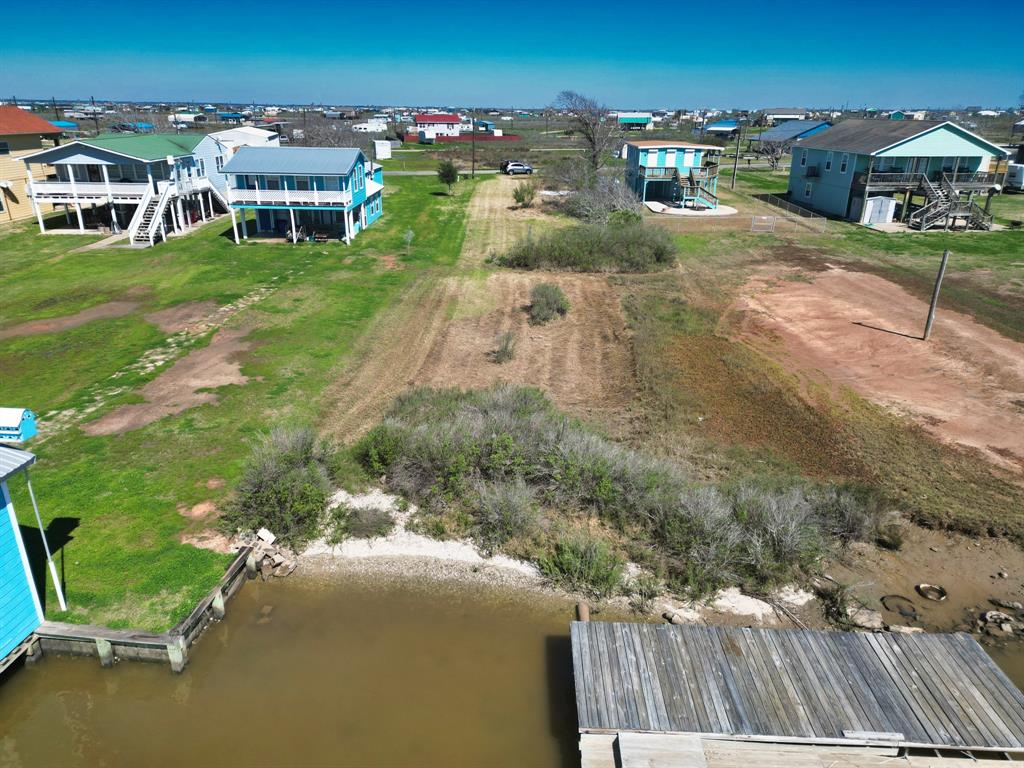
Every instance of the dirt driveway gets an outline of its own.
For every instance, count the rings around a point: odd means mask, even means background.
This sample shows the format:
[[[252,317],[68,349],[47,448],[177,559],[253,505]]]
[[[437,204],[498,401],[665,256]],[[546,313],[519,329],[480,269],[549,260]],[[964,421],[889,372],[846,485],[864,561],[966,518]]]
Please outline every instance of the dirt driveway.
[[[795,370],[848,388],[873,401],[910,416],[939,439],[980,451],[990,462],[1024,474],[1024,345],[1008,339],[963,314],[939,308],[930,342],[920,340],[928,306],[897,285],[877,276],[834,267],[810,274],[776,264],[760,272],[746,286],[736,306],[742,313],[738,335]]]
[[[413,285],[393,310],[385,314],[360,342],[359,349],[328,392],[324,431],[349,442],[377,422],[392,400],[409,386],[424,385],[476,388],[502,381],[536,386],[546,391],[559,406],[583,418],[597,417],[614,429],[626,420],[626,407],[632,399],[635,382],[632,353],[618,299],[604,276],[510,272],[502,269],[482,274],[483,261],[491,254],[503,252],[528,232],[561,225],[562,221],[543,210],[543,204],[528,210],[516,209],[511,192],[519,181],[501,176],[479,184],[467,209],[466,235],[457,271],[446,277],[429,276]],[[532,284],[544,280],[559,283],[573,306],[568,316],[542,327],[529,326],[525,310]],[[498,332],[514,329],[518,343],[514,360],[501,366],[488,358]]]

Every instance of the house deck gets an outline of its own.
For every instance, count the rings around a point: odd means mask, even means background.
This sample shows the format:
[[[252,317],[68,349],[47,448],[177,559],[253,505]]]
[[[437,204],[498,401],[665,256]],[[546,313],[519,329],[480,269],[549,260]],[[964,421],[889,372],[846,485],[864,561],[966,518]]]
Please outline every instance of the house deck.
[[[903,635],[593,622],[574,622],[571,631],[579,727],[581,733],[619,734],[626,732],[692,734],[734,741],[1012,752],[1024,752],[1024,696],[968,635]]]

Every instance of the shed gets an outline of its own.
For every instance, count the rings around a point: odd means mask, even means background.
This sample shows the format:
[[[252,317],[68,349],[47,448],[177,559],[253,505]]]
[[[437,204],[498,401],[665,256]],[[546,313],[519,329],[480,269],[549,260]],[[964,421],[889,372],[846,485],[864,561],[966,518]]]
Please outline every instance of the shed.
[[[386,140],[373,140],[374,150],[374,158],[377,160],[390,159],[392,156],[392,149],[390,141]]]
[[[26,408],[7,408],[0,408],[0,442],[24,442],[37,434],[36,416],[34,412]]]
[[[16,657],[22,648],[24,642],[44,620],[43,608],[8,486],[9,479],[20,473],[24,474],[35,513],[61,610],[67,610],[63,592],[50,552],[27,470],[36,460],[35,454],[0,444],[0,671],[5,667],[9,657]]]

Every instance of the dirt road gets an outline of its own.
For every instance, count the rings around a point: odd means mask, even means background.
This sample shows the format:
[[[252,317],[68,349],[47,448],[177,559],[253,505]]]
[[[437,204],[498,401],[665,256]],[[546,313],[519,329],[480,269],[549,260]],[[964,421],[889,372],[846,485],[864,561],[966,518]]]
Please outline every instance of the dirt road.
[[[940,308],[930,342],[919,339],[928,306],[895,284],[877,276],[833,267],[809,275],[777,265],[767,268],[747,284],[736,307],[743,313],[740,336],[783,362],[795,370],[851,388],[864,397],[912,417],[939,439],[980,451],[990,462],[1017,472],[1024,472],[1024,345],[1008,339],[963,314]]]
[[[488,255],[503,252],[528,232],[560,225],[562,221],[538,208],[520,210],[511,195],[518,181],[500,177],[478,185],[468,208],[465,240],[457,270],[450,276],[427,275],[412,287],[393,310],[383,315],[359,345],[359,349],[326,396],[325,432],[350,442],[375,424],[397,394],[414,385],[482,387],[501,381],[542,387],[560,407],[580,417],[600,419],[614,430],[627,419],[626,410],[634,391],[633,357],[618,299],[603,276],[481,271]],[[566,293],[572,306],[568,316],[541,327],[529,326],[525,309],[532,284],[544,280],[558,283]],[[488,359],[498,332],[515,330],[518,342],[515,359],[501,366]]]

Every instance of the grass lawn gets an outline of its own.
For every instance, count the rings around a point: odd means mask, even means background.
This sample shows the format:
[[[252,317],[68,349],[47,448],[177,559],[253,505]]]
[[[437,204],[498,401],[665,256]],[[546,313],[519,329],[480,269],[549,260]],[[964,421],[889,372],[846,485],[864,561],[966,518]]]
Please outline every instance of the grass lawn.
[[[161,630],[185,615],[219,578],[230,557],[179,543],[179,536],[193,524],[178,512],[202,501],[220,502],[238,477],[251,438],[277,423],[317,424],[323,415],[322,391],[343,369],[357,337],[414,281],[440,277],[456,263],[463,237],[465,208],[474,184],[463,181],[448,198],[433,178],[388,179],[383,218],[348,247],[340,243],[291,245],[249,242],[237,247],[229,238],[231,226],[225,218],[189,235],[146,250],[112,248],[73,254],[68,251],[83,243],[78,237],[33,235],[33,225],[0,236],[1,329],[32,320],[65,316],[116,299],[132,298],[141,306],[123,317],[93,321],[66,331],[0,340],[0,385],[5,405],[29,407],[41,414],[83,407],[99,387],[119,386],[93,416],[100,416],[119,405],[139,401],[137,387],[165,370],[173,360],[148,373],[129,368],[143,355],[165,343],[166,335],[144,318],[149,312],[187,302],[210,301],[223,306],[259,289],[268,289],[266,296],[229,318],[225,326],[246,331],[251,346],[240,358],[247,383],[219,388],[217,403],[199,406],[123,434],[92,437],[72,425],[31,446],[40,459],[32,478],[49,531],[72,528],[61,555],[70,610],[60,615],[51,589],[47,602],[49,618]],[[22,483],[15,480],[12,489],[23,525],[34,526]],[[185,344],[180,353],[209,343],[208,333]],[[403,237],[408,228],[416,234],[407,255]],[[386,268],[379,257],[385,257],[400,268]]]

